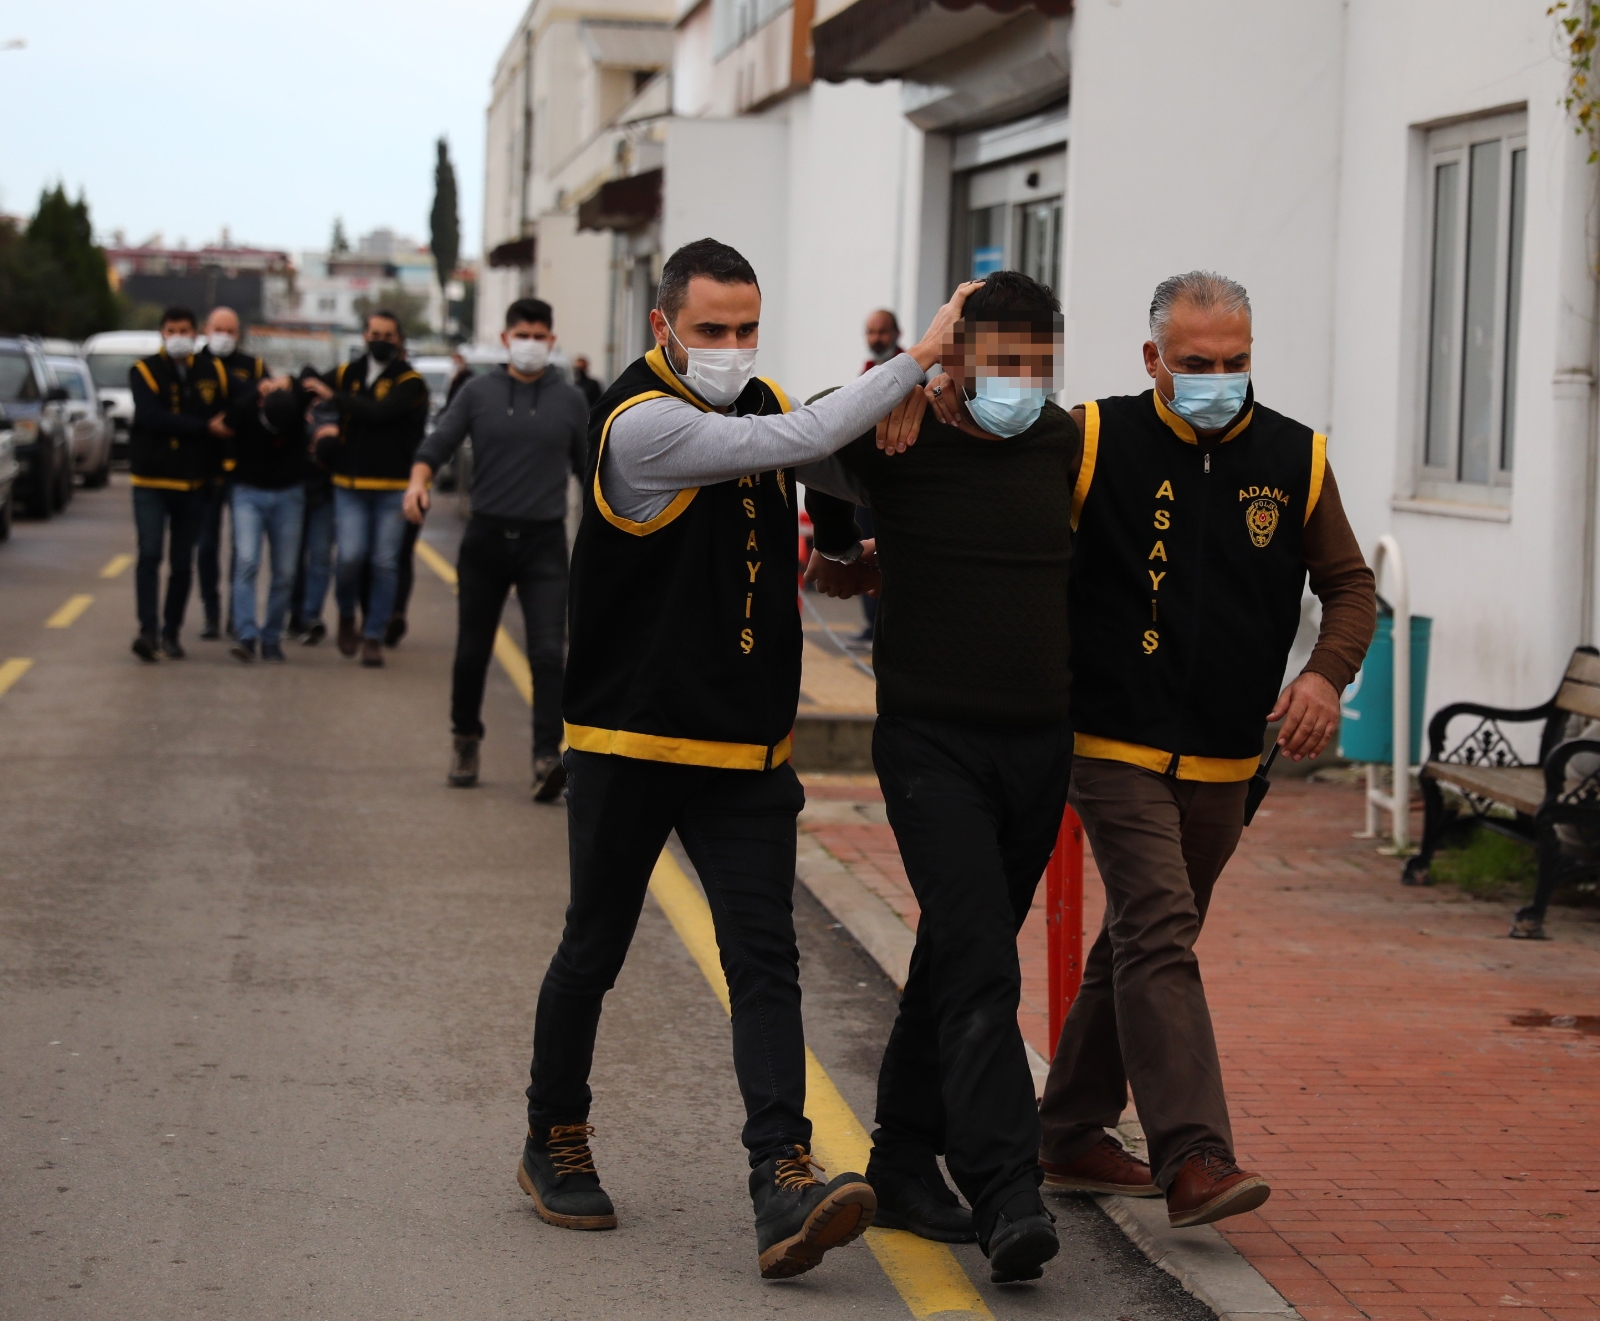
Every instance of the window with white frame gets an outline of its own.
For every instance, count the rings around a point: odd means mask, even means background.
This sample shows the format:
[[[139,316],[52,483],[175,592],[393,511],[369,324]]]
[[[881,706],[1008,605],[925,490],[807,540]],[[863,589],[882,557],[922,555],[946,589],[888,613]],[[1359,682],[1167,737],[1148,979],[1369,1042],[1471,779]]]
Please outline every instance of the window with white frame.
[[[778,15],[792,7],[792,0],[713,0],[712,11],[713,60],[719,60]]]
[[[1427,138],[1428,198],[1426,293],[1424,307],[1428,336],[1423,366],[1424,395],[1418,493],[1459,498],[1470,494],[1504,500],[1511,482],[1516,442],[1517,358],[1527,185],[1526,116],[1520,113],[1470,121],[1430,131]]]

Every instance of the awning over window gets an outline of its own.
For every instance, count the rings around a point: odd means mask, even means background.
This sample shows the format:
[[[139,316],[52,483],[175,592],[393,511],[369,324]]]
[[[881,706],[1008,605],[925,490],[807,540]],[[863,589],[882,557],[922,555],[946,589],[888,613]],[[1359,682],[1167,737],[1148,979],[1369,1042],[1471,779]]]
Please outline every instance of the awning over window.
[[[578,229],[583,230],[614,230],[629,231],[641,228],[661,215],[663,170],[657,169],[607,182],[578,206]]]
[[[671,65],[674,33],[669,25],[619,22],[615,23],[593,21],[580,24],[581,36],[590,58],[600,67],[652,72]]]
[[[488,258],[489,266],[497,268],[530,268],[535,264],[536,248],[536,239],[531,236],[500,244],[490,251]]]
[[[953,51],[1003,25],[1013,15],[1028,8],[1050,17],[1071,14],[1074,0],[858,0],[812,29],[815,77],[836,82],[858,77],[874,80],[898,77],[917,67]]]

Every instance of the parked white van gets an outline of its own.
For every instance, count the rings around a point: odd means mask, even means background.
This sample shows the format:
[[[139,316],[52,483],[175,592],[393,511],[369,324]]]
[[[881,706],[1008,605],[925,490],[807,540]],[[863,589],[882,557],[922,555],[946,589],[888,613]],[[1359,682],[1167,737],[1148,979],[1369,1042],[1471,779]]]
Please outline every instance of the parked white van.
[[[133,412],[133,403],[128,381],[129,372],[137,360],[158,352],[162,346],[159,332],[152,330],[106,332],[92,336],[84,342],[82,352],[88,363],[100,400],[110,404],[109,415],[114,428],[113,458],[126,459]]]

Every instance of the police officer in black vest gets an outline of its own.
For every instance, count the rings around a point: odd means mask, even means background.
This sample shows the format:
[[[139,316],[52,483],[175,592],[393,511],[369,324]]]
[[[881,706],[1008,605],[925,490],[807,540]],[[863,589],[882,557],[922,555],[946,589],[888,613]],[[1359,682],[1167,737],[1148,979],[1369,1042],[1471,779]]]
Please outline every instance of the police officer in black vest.
[[[797,498],[793,467],[826,456],[881,420],[918,387],[960,305],[943,308],[927,338],[906,355],[808,407],[794,410],[778,385],[754,375],[761,301],[754,269],[733,249],[707,238],[681,248],[666,261],[651,323],[657,346],[622,372],[593,410],[582,522],[573,553],[565,688],[571,897],[563,937],[539,993],[529,1099],[529,1133],[516,1176],[546,1222],[575,1229],[613,1228],[616,1213],[598,1178],[590,1145],[588,1075],[602,1000],[621,970],[656,860],[675,829],[705,886],[727,975],[761,1273],[770,1279],[799,1274],[870,1225],[876,1200],[859,1173],[841,1173],[825,1185],[812,1175],[797,957],[792,917],[796,818],[804,794],[788,760],[798,696],[802,639],[795,594]]]

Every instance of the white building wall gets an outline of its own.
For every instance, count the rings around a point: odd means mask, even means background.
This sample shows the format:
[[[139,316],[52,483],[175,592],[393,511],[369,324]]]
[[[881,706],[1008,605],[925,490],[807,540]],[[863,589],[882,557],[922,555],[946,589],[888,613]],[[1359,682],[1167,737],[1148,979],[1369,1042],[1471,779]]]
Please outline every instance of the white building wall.
[[[1364,549],[1393,530],[1406,554],[1413,610],[1434,617],[1428,708],[1467,698],[1512,705],[1534,704],[1548,697],[1579,634],[1585,454],[1589,433],[1590,325],[1595,295],[1585,256],[1593,240],[1583,221],[1594,177],[1558,103],[1564,79],[1543,5],[1513,5],[1494,0],[1353,0],[1349,8],[1334,349],[1333,454],[1343,498]],[[1427,167],[1423,126],[1520,104],[1527,106],[1529,156],[1516,427],[1518,439],[1509,521],[1395,510],[1393,500],[1410,497],[1422,426],[1427,324]]]

